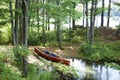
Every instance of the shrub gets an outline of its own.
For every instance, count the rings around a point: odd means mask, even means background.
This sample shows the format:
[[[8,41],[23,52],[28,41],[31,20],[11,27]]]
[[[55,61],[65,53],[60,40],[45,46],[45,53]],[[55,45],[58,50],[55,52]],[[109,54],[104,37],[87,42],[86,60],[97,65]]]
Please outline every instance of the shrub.
[[[120,39],[119,41],[115,41],[108,44],[107,43],[107,47],[108,47],[116,52],[120,53],[120,48],[119,50],[120,46]]]
[[[6,44],[11,43],[12,39],[11,35],[12,37],[11,33],[11,29],[9,25],[7,24],[3,27],[5,28],[1,28],[0,31],[0,44]]]
[[[53,31],[47,31],[46,34],[46,41],[49,42],[53,42],[57,40],[56,35],[56,31],[55,30]]]
[[[11,67],[9,67],[4,63],[0,62],[0,79],[3,80],[21,80],[22,79],[20,74],[16,73],[19,72],[14,69],[12,71]]]
[[[54,71],[48,72],[44,71],[41,75],[40,73],[40,80],[55,80],[59,78],[59,74],[58,73]]]
[[[101,60],[106,61],[110,62],[108,61],[112,61],[116,60],[116,54],[118,57],[119,53],[118,55],[114,50],[112,50],[108,47],[106,45],[100,44],[93,44],[93,45],[86,43],[85,43],[80,46],[78,51],[82,57],[80,58],[84,58],[92,61],[100,61]]]
[[[115,27],[118,29],[120,29],[120,25],[119,25]]]
[[[29,32],[28,40],[28,44],[31,45],[39,45],[42,41],[42,37],[41,33],[35,32],[37,31],[31,31],[33,32]]]
[[[107,68],[108,66],[119,70],[120,70],[120,65],[117,64],[112,62],[113,63],[108,63],[106,62],[105,64]]]

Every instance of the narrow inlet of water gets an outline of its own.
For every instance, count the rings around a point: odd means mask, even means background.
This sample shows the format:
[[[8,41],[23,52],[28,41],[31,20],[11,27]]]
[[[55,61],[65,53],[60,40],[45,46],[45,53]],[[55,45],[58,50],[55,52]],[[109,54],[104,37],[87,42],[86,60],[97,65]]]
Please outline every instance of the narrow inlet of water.
[[[76,59],[72,59],[74,60],[71,60],[71,66],[73,66],[77,71],[78,76],[79,76],[78,80],[120,80],[120,70],[116,70],[116,69],[104,66],[105,65],[98,64],[92,63],[94,64],[88,64],[81,60]]]

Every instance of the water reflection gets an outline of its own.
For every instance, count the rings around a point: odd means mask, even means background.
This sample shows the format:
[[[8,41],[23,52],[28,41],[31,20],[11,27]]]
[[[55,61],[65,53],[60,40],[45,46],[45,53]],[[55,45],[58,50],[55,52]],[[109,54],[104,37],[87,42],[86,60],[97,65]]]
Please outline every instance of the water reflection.
[[[71,65],[76,69],[79,76],[79,79],[77,80],[120,80],[120,70],[118,70],[108,67],[106,67],[102,65],[97,64],[93,64],[89,65],[84,62],[84,61],[76,59],[74,59],[73,61],[72,59]]]

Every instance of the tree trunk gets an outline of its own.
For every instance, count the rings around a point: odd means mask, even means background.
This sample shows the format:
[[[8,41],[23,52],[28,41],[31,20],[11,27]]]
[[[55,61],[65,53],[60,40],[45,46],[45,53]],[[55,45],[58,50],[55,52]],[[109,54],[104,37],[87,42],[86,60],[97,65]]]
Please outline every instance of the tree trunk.
[[[24,37],[23,27],[24,29],[23,24],[23,15],[21,15],[19,19],[20,23],[19,21],[20,27],[20,42],[22,46],[24,42],[24,40],[23,35]]]
[[[85,12],[85,7],[83,3],[83,24],[82,24],[84,28],[84,24]]]
[[[109,27],[109,23],[110,15],[111,4],[111,0],[109,0],[108,12],[107,24],[107,27]]]
[[[102,0],[102,8],[101,19],[101,26],[104,26],[104,0]]]
[[[37,6],[37,20],[38,32],[39,34],[39,25],[40,27],[39,20],[40,22],[39,17],[39,9],[40,11],[39,6]],[[39,0],[37,0],[37,4],[39,4]]]
[[[24,21],[23,20],[23,15],[22,13],[19,17],[19,22],[20,34],[20,45],[23,45],[24,41],[23,34],[24,36],[23,27],[24,29],[23,24]],[[19,5],[22,7],[22,3],[20,1]],[[21,9],[22,11],[22,8]]]
[[[42,42],[45,47],[45,8],[43,7],[43,20],[42,33]],[[45,4],[44,1],[44,0],[43,1],[43,5]]]
[[[18,12],[19,11],[15,11],[15,26],[14,30],[15,34],[15,45],[18,45],[18,20],[19,20],[18,16]],[[19,6],[20,0],[16,0],[15,7],[16,10],[20,9],[19,8]]]
[[[88,23],[89,25],[88,20],[88,16],[89,18],[88,13],[88,1],[86,0],[86,22],[87,34],[87,41],[89,44],[89,28]]]
[[[15,42],[16,44],[15,39],[14,27],[13,14],[12,1],[10,0],[9,3],[10,15],[11,24],[12,36],[12,42],[15,47]]]
[[[60,20],[57,20],[57,35],[58,45],[61,50],[62,48],[62,42],[61,33]]]
[[[69,23],[69,39],[67,40],[71,41],[71,14],[70,12]]]
[[[95,27],[96,17],[97,13],[96,15],[95,11],[97,11],[96,7],[97,9],[97,5],[98,1],[96,0],[95,1],[94,7],[94,25]]]
[[[48,14],[49,10],[49,9],[46,8],[46,27],[49,32],[50,28],[50,21],[49,12]],[[46,4],[50,2],[50,0],[46,0]]]
[[[72,23],[73,30],[75,30],[75,20],[73,18]]]
[[[20,5],[18,4],[20,4],[20,0],[16,0],[15,5],[15,10],[16,8],[15,15],[15,25],[14,30],[15,38],[15,42],[14,47],[17,48],[18,46],[18,31],[19,19],[18,10],[20,9]],[[20,65],[19,59],[20,61],[20,55],[18,51],[17,51],[14,53],[15,59],[14,61],[16,62],[18,68],[20,69],[19,65],[20,67],[19,63]]]
[[[57,21],[56,19],[57,25],[56,23],[57,27],[57,35],[58,45],[60,49],[64,49],[62,47],[62,43],[61,30],[61,25],[60,27],[61,23],[60,18],[59,19],[60,15],[59,10],[56,12],[58,12],[57,15],[58,13]],[[60,4],[60,2],[61,1],[57,0],[57,2],[56,2],[58,6],[59,9]]]
[[[73,31],[75,28],[75,21],[76,20],[72,19],[72,25]],[[73,7],[75,10],[75,3],[73,3]]]
[[[90,33],[89,31],[90,35],[89,33],[89,39],[90,41],[88,42],[93,43],[94,37],[94,0],[92,0],[91,12],[90,25]]]
[[[47,20],[48,22],[48,32],[50,29],[50,21],[49,16]]]
[[[23,46],[24,44],[27,49],[28,44],[28,39],[27,41],[28,35],[28,0],[22,0],[22,5],[23,19],[23,31],[24,35],[23,38],[24,42],[23,40]],[[23,72],[23,77],[27,77],[28,73],[27,63],[26,58],[26,56],[21,57],[24,59],[22,59],[23,63],[23,66],[22,64],[23,70],[22,68]]]

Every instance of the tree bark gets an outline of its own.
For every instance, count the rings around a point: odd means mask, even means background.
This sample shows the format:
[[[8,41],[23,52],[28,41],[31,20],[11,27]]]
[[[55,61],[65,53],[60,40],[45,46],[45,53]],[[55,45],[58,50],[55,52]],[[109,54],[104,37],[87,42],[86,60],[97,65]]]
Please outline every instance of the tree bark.
[[[104,26],[104,0],[102,0],[102,8],[101,19],[101,26]]]
[[[72,19],[72,25],[73,31],[75,28],[75,21],[76,20]],[[73,7],[75,10],[75,3],[73,3]]]
[[[28,39],[27,41],[28,35],[28,0],[22,0],[22,5],[23,19],[23,31],[24,35],[23,38],[24,42],[23,40],[23,46],[24,44],[27,50],[28,43]],[[27,63],[26,58],[26,56],[21,57],[24,59],[22,59],[23,63],[23,66],[22,64],[23,70],[22,68],[23,72],[23,77],[27,77],[28,73]]]
[[[45,34],[45,8],[43,7],[43,20],[42,33],[42,42],[45,47],[45,40],[46,42],[45,37],[46,37]],[[45,1],[43,0],[43,6],[45,4]]]
[[[20,8],[19,7],[20,0],[16,0],[15,5],[15,10],[16,8],[15,15],[15,26],[14,30],[15,34],[15,44],[17,47],[18,43],[18,22],[19,18],[18,15],[18,11],[16,11]]]
[[[39,25],[40,27],[39,20],[40,22],[39,17],[39,5],[37,8],[37,20],[38,32],[39,34]],[[37,4],[39,4],[39,0],[37,0]]]
[[[88,13],[88,1],[86,0],[86,22],[87,34],[87,40],[86,40],[89,44],[89,28],[88,23],[89,25],[88,20],[88,16],[89,18]]]
[[[90,25],[90,33],[89,31],[90,35],[89,33],[89,39],[90,41],[88,42],[93,43],[94,37],[94,0],[92,0],[91,12]]]
[[[85,12],[85,7],[83,2],[83,24],[82,24],[84,28],[84,24]]]
[[[57,21],[56,19],[57,25],[56,23],[57,27],[57,35],[58,45],[60,49],[64,49],[62,47],[62,41],[61,32],[61,28],[60,24],[61,26],[60,15],[59,10],[56,12],[58,12],[57,15],[58,13]],[[58,6],[58,9],[60,5],[60,1],[58,0],[56,2]]]
[[[95,1],[94,5],[94,25],[95,27],[96,17],[97,13],[96,15],[95,11],[97,11],[96,7],[97,9],[97,5],[98,1],[96,0]]]
[[[107,24],[107,27],[109,27],[109,23],[110,15],[111,4],[111,0],[109,0],[108,12]]]
[[[69,21],[69,39],[67,40],[71,41],[71,14],[70,12]]]
[[[12,1],[10,0],[9,3],[10,15],[11,24],[12,36],[12,42],[15,47],[15,42],[16,44],[15,40],[15,36],[14,29],[14,25],[13,14]]]
[[[13,31],[14,31],[15,38],[15,42],[14,47],[17,48],[18,46],[18,31],[19,21],[19,17],[18,10],[20,9],[20,5],[18,4],[20,4],[20,0],[16,0],[15,5],[15,11],[16,9],[15,14],[15,26]],[[19,65],[20,61],[19,63],[20,57],[20,55],[18,51],[17,51],[14,53],[15,59],[14,61],[17,63],[17,67],[20,69]]]
[[[50,21],[49,17],[47,18],[48,24],[48,32],[50,29]]]

